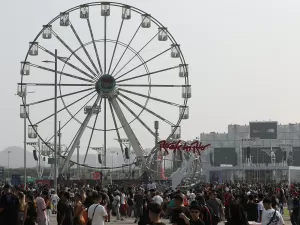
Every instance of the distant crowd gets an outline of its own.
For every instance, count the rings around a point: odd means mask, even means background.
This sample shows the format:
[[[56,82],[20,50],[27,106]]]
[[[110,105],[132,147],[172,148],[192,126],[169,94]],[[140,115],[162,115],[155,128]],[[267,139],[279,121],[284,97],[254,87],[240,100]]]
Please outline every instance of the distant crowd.
[[[226,221],[226,225],[247,225],[253,221],[265,225],[281,225],[285,223],[282,214],[287,213],[293,225],[299,225],[300,217],[299,211],[300,203],[298,197],[300,193],[300,185],[296,184],[289,185],[285,183],[278,184],[240,183],[229,183],[225,184],[211,183],[202,183],[195,186],[191,189],[178,188],[177,190],[171,190],[151,182],[147,185],[133,186],[110,185],[106,187],[92,187],[88,186],[76,187],[59,186],[58,191],[41,186],[26,191],[21,188],[12,187],[7,184],[1,187],[0,210],[0,224],[9,225],[50,225],[50,214],[56,215],[57,225],[103,225],[112,221],[127,220],[132,217],[135,223],[141,225],[152,224],[163,225],[162,218],[169,219],[171,224],[182,225],[216,225],[221,221]]]

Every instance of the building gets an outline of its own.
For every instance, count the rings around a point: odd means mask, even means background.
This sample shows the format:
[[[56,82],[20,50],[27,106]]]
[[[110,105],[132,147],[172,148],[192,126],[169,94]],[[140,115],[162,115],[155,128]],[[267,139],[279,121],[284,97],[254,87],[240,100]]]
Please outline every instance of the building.
[[[224,182],[232,180],[244,180],[264,183],[274,181],[287,180],[288,176],[289,166],[293,166],[300,167],[300,123],[283,125],[273,121],[267,122],[250,122],[249,125],[240,125],[234,124],[228,125],[228,133],[219,133],[213,132],[200,134],[200,139],[203,144],[211,144],[210,148],[203,152],[201,156],[203,174],[205,177],[206,181],[215,181]],[[295,172],[291,178],[300,180],[300,175]]]

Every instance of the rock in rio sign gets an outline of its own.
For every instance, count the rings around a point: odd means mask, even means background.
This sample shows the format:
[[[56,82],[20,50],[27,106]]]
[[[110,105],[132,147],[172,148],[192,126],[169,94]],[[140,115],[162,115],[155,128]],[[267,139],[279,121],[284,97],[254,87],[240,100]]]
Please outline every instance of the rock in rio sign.
[[[197,140],[190,143],[185,142],[181,140],[174,141],[168,142],[167,140],[163,140],[159,142],[158,143],[160,148],[160,152],[163,148],[164,149],[166,154],[170,154],[168,150],[177,151],[185,151],[189,152],[191,151],[195,154],[196,154],[200,155],[200,151],[203,151],[210,146],[211,146],[211,144],[203,145],[202,142],[197,141]]]

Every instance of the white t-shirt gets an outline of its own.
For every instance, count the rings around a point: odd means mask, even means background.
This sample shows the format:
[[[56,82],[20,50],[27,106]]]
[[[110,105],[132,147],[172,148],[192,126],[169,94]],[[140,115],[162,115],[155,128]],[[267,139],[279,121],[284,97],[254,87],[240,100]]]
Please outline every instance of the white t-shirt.
[[[122,193],[120,199],[120,203],[121,205],[125,205],[125,197],[126,197],[124,193]]]
[[[59,200],[59,198],[57,194],[52,194],[51,197],[51,201],[53,205],[57,205]]]
[[[104,215],[105,216],[107,216],[107,213],[105,209],[102,205],[96,204],[94,204],[90,206],[88,210],[88,218],[91,219],[92,219],[92,225],[104,225],[105,223]],[[94,217],[93,218],[93,214],[94,212]],[[95,214],[94,211],[94,209],[95,210]],[[96,209],[94,208],[97,207]]]
[[[118,195],[116,196],[115,196],[113,201],[114,205],[114,206],[119,207],[120,207],[120,196]]]
[[[284,221],[279,211],[276,211],[276,214],[273,219],[274,211],[276,210],[272,209],[267,209],[269,210],[264,210],[262,216],[262,225],[267,225],[271,220],[273,217],[272,223],[271,221],[270,225],[283,225],[284,223]]]
[[[163,198],[159,195],[155,195],[152,199],[153,203],[157,203],[157,204],[161,205],[163,201]]]

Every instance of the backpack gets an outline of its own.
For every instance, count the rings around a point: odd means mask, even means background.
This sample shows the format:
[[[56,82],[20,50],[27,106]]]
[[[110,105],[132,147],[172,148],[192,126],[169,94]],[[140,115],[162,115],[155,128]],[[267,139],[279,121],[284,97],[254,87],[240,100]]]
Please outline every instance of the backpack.
[[[213,210],[207,205],[200,205],[201,208],[201,212],[203,216],[202,220],[204,221],[205,225],[212,225],[212,220]]]

